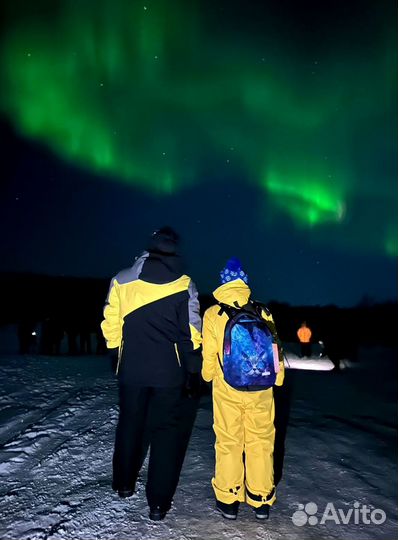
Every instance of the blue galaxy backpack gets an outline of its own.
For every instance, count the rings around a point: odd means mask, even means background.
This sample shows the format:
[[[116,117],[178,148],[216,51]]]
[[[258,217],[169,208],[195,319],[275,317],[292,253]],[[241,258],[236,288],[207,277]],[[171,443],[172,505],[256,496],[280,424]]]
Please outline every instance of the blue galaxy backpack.
[[[255,391],[267,389],[273,386],[276,380],[276,375],[279,370],[278,343],[276,332],[272,331],[261,315],[261,310],[268,310],[256,302],[250,301],[247,305],[239,308],[220,303],[220,310],[218,314],[227,313],[228,319],[224,332],[223,363],[219,360],[224,376],[225,381],[233,388],[244,391]]]

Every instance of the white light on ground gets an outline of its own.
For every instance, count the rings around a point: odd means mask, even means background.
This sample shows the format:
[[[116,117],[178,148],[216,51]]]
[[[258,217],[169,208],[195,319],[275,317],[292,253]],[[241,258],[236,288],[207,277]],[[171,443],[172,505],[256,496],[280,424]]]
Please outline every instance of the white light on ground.
[[[290,369],[306,370],[321,371],[330,371],[334,368],[334,364],[330,359],[326,357],[306,358],[299,358],[294,355],[288,354],[284,362],[285,368]]]

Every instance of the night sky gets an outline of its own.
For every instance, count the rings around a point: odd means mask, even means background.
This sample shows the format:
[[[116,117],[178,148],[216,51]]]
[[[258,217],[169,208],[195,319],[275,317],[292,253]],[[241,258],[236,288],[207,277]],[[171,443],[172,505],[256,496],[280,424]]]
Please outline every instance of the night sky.
[[[2,252],[0,270],[37,272],[55,275],[110,277],[134,261],[154,228],[167,224],[181,232],[187,268],[203,294],[217,288],[219,271],[229,256],[239,256],[248,272],[255,298],[301,304],[355,305],[365,297],[378,301],[396,299],[398,207],[396,133],[396,0],[251,1],[181,0],[4,0],[3,5],[0,51],[0,122],[2,138],[2,179],[0,210]]]

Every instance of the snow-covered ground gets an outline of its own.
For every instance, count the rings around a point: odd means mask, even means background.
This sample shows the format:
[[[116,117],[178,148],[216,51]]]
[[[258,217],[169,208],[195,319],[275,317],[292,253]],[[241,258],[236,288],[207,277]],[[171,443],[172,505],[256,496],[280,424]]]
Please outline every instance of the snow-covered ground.
[[[0,419],[0,539],[85,539],[200,540],[353,539],[395,539],[398,535],[396,516],[396,359],[394,351],[374,350],[361,351],[359,367],[341,372],[288,370],[284,388],[277,397],[279,434],[283,436],[285,421],[287,421],[283,475],[278,487],[278,499],[267,522],[256,521],[253,512],[243,505],[236,522],[226,522],[216,512],[210,482],[214,464],[211,402],[208,396],[202,398],[173,508],[163,522],[153,523],[148,518],[144,492],[145,466],[134,497],[123,501],[111,491],[111,461],[117,412],[116,384],[105,357],[36,357],[0,356],[0,372],[2,376]],[[382,525],[355,523],[354,515],[346,526],[330,520],[323,524],[319,523],[327,503],[344,512],[364,504],[373,509],[382,509],[388,517]],[[309,501],[317,505],[318,524],[294,525],[291,516]],[[279,441],[277,450],[279,463],[283,445]],[[307,510],[316,510],[313,504]]]

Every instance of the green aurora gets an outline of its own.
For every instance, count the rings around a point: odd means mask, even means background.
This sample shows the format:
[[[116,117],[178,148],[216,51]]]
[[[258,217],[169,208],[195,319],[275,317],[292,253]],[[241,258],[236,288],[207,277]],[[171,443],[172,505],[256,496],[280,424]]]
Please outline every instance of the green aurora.
[[[248,32],[243,19],[241,27],[227,22],[221,28],[211,16],[211,3],[185,1],[73,0],[31,2],[6,2],[6,25],[1,45],[0,70],[4,82],[0,97],[0,109],[23,136],[41,142],[61,158],[104,176],[165,197],[209,181],[203,172],[207,163],[224,178],[256,185],[267,206],[310,234],[319,229],[322,240],[359,251],[382,252],[394,258],[398,253],[396,226],[398,194],[395,183],[394,156],[395,71],[396,61],[393,32],[376,33],[356,45],[346,29],[332,39],[332,33],[316,48],[311,40],[298,44],[272,15],[271,7],[261,32]]]

